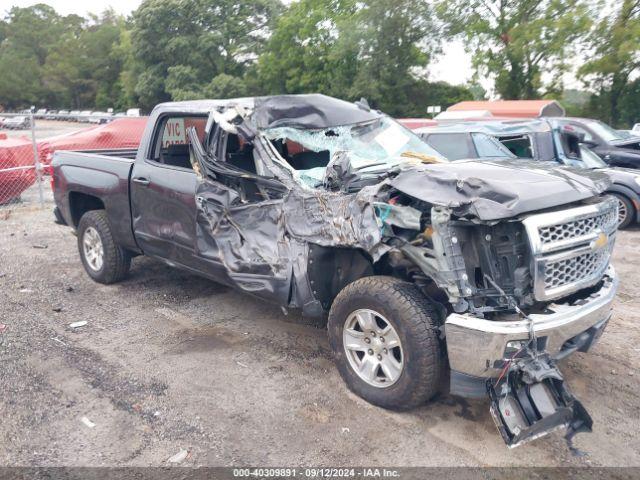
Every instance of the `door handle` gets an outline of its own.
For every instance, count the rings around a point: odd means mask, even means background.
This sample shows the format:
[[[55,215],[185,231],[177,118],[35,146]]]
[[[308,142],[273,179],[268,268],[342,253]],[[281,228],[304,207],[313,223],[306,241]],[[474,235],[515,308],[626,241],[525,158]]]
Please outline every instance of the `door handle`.
[[[137,184],[144,186],[148,186],[150,183],[150,182],[147,178],[139,177],[138,178],[134,178],[132,181]]]

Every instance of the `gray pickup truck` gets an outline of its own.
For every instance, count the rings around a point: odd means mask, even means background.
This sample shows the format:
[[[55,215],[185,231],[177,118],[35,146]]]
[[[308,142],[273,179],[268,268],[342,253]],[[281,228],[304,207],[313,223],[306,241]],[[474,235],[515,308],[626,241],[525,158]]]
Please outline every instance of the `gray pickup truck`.
[[[284,96],[160,104],[153,112],[138,151],[56,152],[52,165],[57,220],[76,230],[80,255],[87,274],[100,283],[112,283],[125,278],[133,257],[144,254],[307,315],[327,318],[330,345],[339,371],[350,389],[370,402],[386,408],[407,409],[424,403],[438,392],[444,375],[449,373],[451,393],[468,397],[489,396],[493,417],[505,441],[512,447],[562,426],[567,428],[567,439],[593,425],[583,406],[569,391],[555,362],[577,351],[589,351],[609,321],[618,280],[609,264],[616,233],[617,202],[600,194],[608,187],[609,178],[596,172],[546,167],[530,169],[514,160],[449,162],[420,138],[363,101],[354,104],[320,95]]]

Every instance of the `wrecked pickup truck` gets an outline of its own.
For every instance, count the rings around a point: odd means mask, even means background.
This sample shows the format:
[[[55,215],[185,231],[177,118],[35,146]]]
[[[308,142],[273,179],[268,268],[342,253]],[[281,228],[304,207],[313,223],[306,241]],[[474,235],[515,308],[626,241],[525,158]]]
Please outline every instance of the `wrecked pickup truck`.
[[[490,396],[492,414],[505,441],[512,446],[565,426],[569,435],[592,428],[590,416],[567,388],[555,362],[577,351],[587,351],[598,339],[609,320],[618,280],[609,264],[616,233],[617,202],[600,194],[608,187],[608,178],[596,172],[539,167],[532,171],[515,162],[449,162],[416,135],[362,101],[354,104],[320,95],[293,95],[216,101],[201,101],[161,104],[153,111],[138,152],[56,152],[52,166],[57,220],[76,229],[80,256],[89,276],[101,283],[113,283],[126,276],[132,257],[144,254],[310,316],[328,316],[329,338],[339,372],[351,390],[372,403],[386,408],[407,409],[424,403],[436,394],[448,360],[451,393],[468,397]]]

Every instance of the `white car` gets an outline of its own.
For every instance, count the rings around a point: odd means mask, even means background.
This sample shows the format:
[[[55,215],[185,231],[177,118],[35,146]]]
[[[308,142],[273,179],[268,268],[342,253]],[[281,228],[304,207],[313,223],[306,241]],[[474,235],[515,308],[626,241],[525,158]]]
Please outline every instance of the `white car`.
[[[25,129],[30,128],[31,124],[30,118],[26,116],[17,116],[6,118],[3,124],[3,127],[9,129]]]
[[[107,123],[112,120],[113,114],[111,113],[103,112],[99,111],[91,112],[91,116],[89,120],[89,123],[96,124],[103,124]]]
[[[637,135],[640,135],[640,123],[636,123],[633,127],[631,131],[633,133]]]
[[[81,111],[78,115],[78,122],[81,123],[90,123],[90,119],[92,114],[92,112],[88,110],[86,111]]]

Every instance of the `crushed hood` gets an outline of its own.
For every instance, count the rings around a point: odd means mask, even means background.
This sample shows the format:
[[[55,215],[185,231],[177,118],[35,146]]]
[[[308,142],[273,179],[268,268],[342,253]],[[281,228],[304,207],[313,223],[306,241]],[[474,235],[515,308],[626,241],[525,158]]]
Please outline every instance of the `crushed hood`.
[[[612,180],[602,172],[571,169],[567,167],[552,166],[547,163],[517,160],[485,161],[462,161],[444,164],[421,165],[404,170],[388,182],[394,188],[417,199],[433,204],[452,208],[456,216],[474,216],[481,220],[496,220],[513,217],[524,213],[567,204],[589,198],[600,194],[610,186]]]

